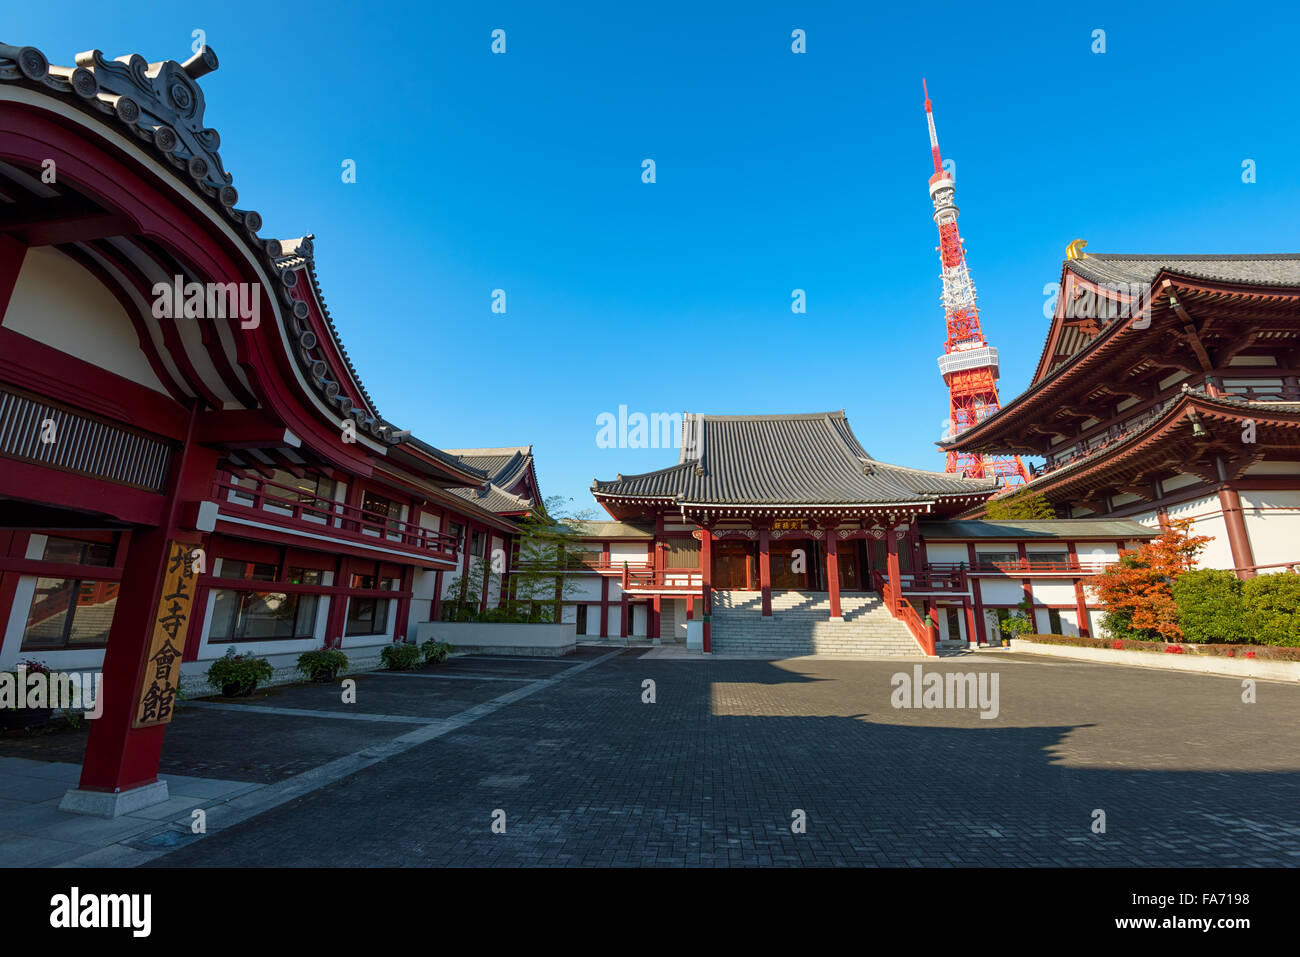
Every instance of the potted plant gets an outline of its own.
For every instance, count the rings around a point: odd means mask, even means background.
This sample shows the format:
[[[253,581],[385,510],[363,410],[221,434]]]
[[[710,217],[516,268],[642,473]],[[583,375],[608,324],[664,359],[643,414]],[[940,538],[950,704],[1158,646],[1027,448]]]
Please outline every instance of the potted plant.
[[[16,670],[2,673],[7,676],[0,679],[14,690],[13,703],[6,701],[0,708],[0,730],[29,729],[43,726],[52,720],[54,710],[49,701],[49,668],[42,662],[28,659],[18,662]],[[41,681],[45,682],[45,707],[32,708],[26,706],[29,683],[29,675],[41,675]]]
[[[1009,648],[1010,640],[1033,632],[1035,627],[1034,623],[1031,617],[1032,611],[1026,599],[1021,601],[1015,614],[1010,615],[1000,623],[1001,645]]]
[[[349,663],[348,656],[342,650],[326,647],[317,650],[306,652],[299,656],[297,670],[312,682],[332,682],[341,671],[345,671]]]
[[[273,675],[274,671],[268,660],[248,654],[237,654],[235,647],[229,647],[222,658],[218,659],[210,666],[207,676],[207,683],[214,688],[219,688],[224,697],[249,696],[254,691],[261,680],[269,680]]]
[[[431,638],[424,643],[420,647],[426,664],[441,664],[448,658],[453,649],[449,643],[436,641]]]
[[[415,667],[419,661],[421,656],[420,648],[416,644],[403,641],[392,643],[384,647],[381,652],[381,659],[387,670],[409,670]]]

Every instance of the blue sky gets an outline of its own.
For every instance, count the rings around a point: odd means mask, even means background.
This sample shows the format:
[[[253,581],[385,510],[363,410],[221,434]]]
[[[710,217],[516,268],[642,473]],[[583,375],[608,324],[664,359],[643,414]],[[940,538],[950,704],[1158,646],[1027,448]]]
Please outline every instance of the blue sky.
[[[174,4],[68,2],[51,9],[28,3],[6,12],[6,42],[40,47],[54,64],[69,64],[82,49],[184,60],[199,28],[222,62],[201,84],[243,207],[262,213],[265,237],[314,233],[323,291],[353,360],[384,416],[440,447],[534,444],[543,491],[589,506],[589,481],[672,465],[675,450],[598,448],[596,418],[601,412],[799,413],[844,408],[866,448],[880,460],[934,469],[947,399],[935,362],[944,342],[936,238],[926,187],[931,172],[920,79],[928,77],[943,153],[956,162],[957,200],[986,335],[1001,352],[1003,400],[1026,387],[1046,333],[1043,284],[1056,281],[1067,242],[1083,237],[1093,252],[1175,253],[1296,251],[1300,185],[1294,37],[1300,20],[1294,5],[1147,4],[1027,5],[932,4],[888,12],[857,3],[618,4],[321,4],[285,8],[241,1],[181,10]],[[807,290],[807,314],[790,312],[794,288]],[[506,54],[490,52],[492,30],[506,30]],[[492,290],[506,290],[506,315],[492,314]],[[806,30],[807,53],[791,53],[793,29]],[[642,160],[656,161],[656,183],[642,183]],[[343,160],[356,161],[357,183],[342,183]],[[1257,183],[1242,183],[1244,159],[1256,161]],[[1105,30],[1106,53],[1092,53],[1095,29]]]

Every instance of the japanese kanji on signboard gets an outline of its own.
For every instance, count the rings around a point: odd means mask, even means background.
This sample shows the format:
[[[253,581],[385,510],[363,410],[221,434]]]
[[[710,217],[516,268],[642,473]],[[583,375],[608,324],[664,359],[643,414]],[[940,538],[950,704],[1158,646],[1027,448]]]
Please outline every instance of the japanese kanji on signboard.
[[[179,687],[184,641],[192,608],[197,578],[194,567],[194,546],[173,541],[168,547],[168,557],[163,574],[162,593],[155,618],[153,632],[143,671],[133,726],[137,728],[169,723],[173,715],[176,695]]]

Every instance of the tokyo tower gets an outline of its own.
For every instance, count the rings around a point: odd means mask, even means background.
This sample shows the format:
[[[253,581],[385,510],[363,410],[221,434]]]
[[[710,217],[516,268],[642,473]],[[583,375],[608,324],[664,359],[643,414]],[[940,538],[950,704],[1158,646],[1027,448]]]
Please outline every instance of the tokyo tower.
[[[944,353],[937,360],[950,397],[950,438],[954,437],[1000,409],[996,382],[999,376],[998,351],[987,343],[981,330],[975,289],[965,262],[963,243],[957,228],[958,208],[954,203],[955,185],[952,175],[943,168],[927,85],[922,80],[934,171],[929,180],[929,192],[934,208],[933,218],[939,230],[942,271],[942,299],[948,332]],[[1003,486],[1018,485],[1028,481],[1027,470],[1018,456],[999,457],[948,451],[945,471],[969,477],[996,477]]]

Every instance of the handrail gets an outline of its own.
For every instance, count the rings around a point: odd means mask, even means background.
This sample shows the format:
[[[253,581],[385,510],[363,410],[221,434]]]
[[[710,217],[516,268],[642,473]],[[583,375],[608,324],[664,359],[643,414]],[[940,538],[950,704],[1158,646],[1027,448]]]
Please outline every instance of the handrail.
[[[214,488],[252,500],[252,508],[262,510],[267,506],[288,510],[294,520],[313,525],[322,524],[305,517],[306,515],[325,520],[326,527],[353,537],[373,538],[366,531],[372,530],[381,538],[433,552],[454,556],[461,546],[460,537],[387,516],[361,508],[318,496],[304,490],[259,478],[252,489],[231,481],[215,481]],[[293,497],[267,493],[267,488],[283,490]],[[228,501],[229,495],[216,494],[219,500]],[[245,505],[237,501],[229,504]]]
[[[1262,569],[1277,568],[1282,568],[1292,572],[1300,573],[1300,561],[1290,561],[1277,563],[1236,567],[1230,570],[1235,572],[1246,571],[1253,571],[1257,572]]]
[[[878,570],[872,570],[873,582],[882,596],[885,606],[897,620],[902,620],[927,656],[937,656],[933,636],[928,628],[908,602],[895,595],[891,582]]]

